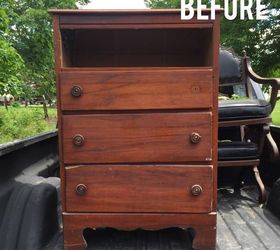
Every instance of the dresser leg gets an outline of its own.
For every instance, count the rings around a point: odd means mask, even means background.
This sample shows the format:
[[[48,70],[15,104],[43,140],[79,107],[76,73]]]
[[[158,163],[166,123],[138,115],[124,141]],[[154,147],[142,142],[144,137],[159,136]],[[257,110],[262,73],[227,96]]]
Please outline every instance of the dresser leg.
[[[193,249],[196,250],[215,250],[216,246],[216,227],[212,226],[203,226],[199,227],[195,227],[195,233],[196,231],[195,237],[193,243]]]
[[[84,250],[86,247],[87,246],[83,236],[83,229],[77,229],[79,228],[72,229],[68,229],[66,228],[68,227],[64,228],[64,250]]]

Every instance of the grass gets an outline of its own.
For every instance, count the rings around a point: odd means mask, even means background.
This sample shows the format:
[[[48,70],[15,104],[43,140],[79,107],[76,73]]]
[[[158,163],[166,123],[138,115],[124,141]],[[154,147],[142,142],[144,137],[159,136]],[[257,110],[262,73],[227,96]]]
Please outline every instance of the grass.
[[[9,107],[7,111],[2,105],[0,108],[0,144],[32,136],[36,134],[53,130],[56,128],[56,124],[57,116],[56,109],[52,108],[48,108],[49,119],[45,121],[44,117],[43,108],[39,106],[33,107]]]
[[[272,121],[274,125],[280,126],[280,102],[279,100],[276,104],[276,105],[272,114]]]

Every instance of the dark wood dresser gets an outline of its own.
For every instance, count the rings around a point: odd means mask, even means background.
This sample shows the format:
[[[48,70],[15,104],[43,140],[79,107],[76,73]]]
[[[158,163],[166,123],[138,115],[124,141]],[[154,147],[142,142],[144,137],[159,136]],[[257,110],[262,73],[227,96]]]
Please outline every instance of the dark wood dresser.
[[[145,10],[125,11],[77,10],[51,10],[54,20],[54,38],[56,62],[61,181],[65,249],[84,249],[85,245],[83,234],[84,228],[103,228],[107,227],[126,230],[142,229],[153,230],[172,227],[193,228],[197,234],[193,243],[195,249],[215,249],[216,223],[217,131],[218,55],[219,49],[219,13],[214,20],[199,20],[181,21],[179,10]],[[210,15],[210,11],[206,10],[202,13]]]

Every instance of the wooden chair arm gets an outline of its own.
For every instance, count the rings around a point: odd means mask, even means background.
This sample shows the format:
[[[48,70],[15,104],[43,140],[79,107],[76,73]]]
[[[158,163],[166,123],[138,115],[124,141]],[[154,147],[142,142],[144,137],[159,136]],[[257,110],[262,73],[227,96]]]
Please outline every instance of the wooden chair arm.
[[[266,134],[267,145],[270,149],[269,151],[271,156],[271,160],[274,161],[278,160],[279,158],[279,150],[277,146],[277,145],[272,137],[270,132]]]
[[[251,125],[266,124],[270,124],[272,121],[271,117],[264,117],[264,118],[246,119],[237,120],[219,121],[219,127],[238,127],[244,125]]]
[[[245,56],[244,59],[244,64],[246,72],[249,77],[256,82],[260,84],[264,84],[269,85],[272,87],[270,98],[270,102],[272,110],[271,112],[272,112],[275,106],[277,99],[278,91],[280,88],[280,78],[265,78],[261,77],[253,71],[253,70],[249,61],[249,58]]]

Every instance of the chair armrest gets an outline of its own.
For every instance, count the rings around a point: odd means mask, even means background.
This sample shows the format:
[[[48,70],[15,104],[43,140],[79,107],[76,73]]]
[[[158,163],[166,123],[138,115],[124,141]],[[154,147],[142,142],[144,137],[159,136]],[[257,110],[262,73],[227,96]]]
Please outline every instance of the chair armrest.
[[[269,153],[270,151],[271,160],[274,161],[278,160],[279,158],[279,150],[277,146],[277,145],[272,137],[271,133],[270,132],[266,134],[267,144],[268,142],[268,147],[270,148]]]
[[[260,84],[264,84],[269,85],[272,87],[270,98],[270,102],[272,110],[271,112],[272,112],[275,106],[277,99],[278,91],[280,88],[280,78],[265,78],[261,77],[253,71],[253,70],[249,61],[249,58],[245,56],[244,59],[244,64],[246,72],[249,77],[256,82]]]
[[[218,122],[219,128],[226,127],[238,127],[242,125],[253,125],[266,124],[270,124],[272,121],[271,117],[267,117],[263,118],[249,119],[236,120],[220,121]]]

